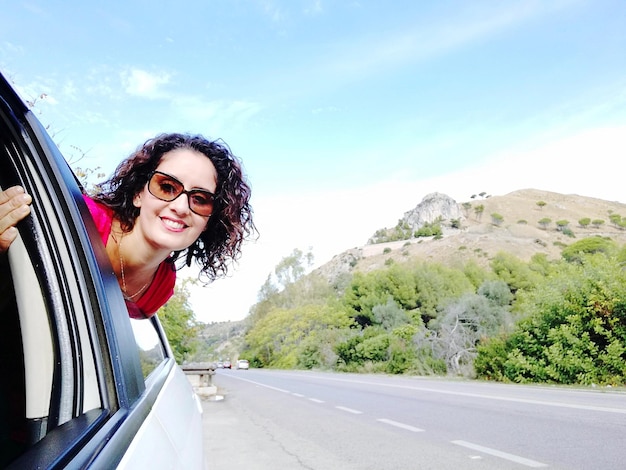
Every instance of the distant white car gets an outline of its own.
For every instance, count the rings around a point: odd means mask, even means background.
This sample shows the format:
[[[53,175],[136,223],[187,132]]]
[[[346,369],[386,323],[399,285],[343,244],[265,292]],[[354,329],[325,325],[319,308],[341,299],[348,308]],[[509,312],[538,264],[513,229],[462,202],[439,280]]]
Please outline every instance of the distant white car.
[[[244,359],[241,359],[237,361],[236,369],[244,369],[246,370],[249,369],[249,361]]]
[[[31,214],[17,225],[19,235],[6,254],[0,255],[0,317],[2,324],[0,345],[0,468],[17,469],[101,469],[203,469],[202,406],[185,375],[177,365],[157,316],[144,320],[131,320],[118,283],[75,176],[43,127],[0,73],[0,190],[20,184],[33,199]]]

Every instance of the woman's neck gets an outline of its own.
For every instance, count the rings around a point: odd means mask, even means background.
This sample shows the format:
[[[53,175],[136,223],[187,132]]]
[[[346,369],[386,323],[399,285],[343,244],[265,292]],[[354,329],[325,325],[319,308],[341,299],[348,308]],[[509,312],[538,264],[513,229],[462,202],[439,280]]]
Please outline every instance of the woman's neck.
[[[156,253],[150,246],[133,231],[124,233],[118,225],[114,223],[111,232],[107,246],[107,251],[122,290],[127,300],[138,300],[148,288],[154,277],[160,263],[166,258],[168,254]]]

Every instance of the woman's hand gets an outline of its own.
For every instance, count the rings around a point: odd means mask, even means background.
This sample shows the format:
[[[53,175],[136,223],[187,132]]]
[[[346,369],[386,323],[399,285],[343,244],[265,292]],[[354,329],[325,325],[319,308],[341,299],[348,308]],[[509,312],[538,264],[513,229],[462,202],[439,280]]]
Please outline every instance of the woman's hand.
[[[23,188],[19,186],[14,186],[4,191],[0,191],[0,253],[6,252],[11,244],[17,236],[18,232],[15,225],[30,213],[31,196],[25,193]]]

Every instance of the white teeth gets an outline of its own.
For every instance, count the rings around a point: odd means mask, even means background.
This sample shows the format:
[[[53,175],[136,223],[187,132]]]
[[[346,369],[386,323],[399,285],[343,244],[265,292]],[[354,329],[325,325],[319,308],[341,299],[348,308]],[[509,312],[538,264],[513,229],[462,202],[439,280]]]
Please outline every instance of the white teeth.
[[[184,224],[168,219],[162,219],[165,224],[174,229],[180,229],[184,228]]]

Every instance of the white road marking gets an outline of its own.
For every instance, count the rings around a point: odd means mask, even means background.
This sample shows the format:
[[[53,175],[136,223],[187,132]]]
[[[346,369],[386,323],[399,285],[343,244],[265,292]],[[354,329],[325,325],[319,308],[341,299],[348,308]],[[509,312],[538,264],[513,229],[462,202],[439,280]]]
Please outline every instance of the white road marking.
[[[387,419],[381,418],[382,419],[377,419],[377,421],[394,426],[400,428],[414,432],[424,432],[424,430],[407,424],[402,423]]]
[[[305,395],[298,393],[292,393],[292,395],[298,397],[302,398],[306,396]]]
[[[603,412],[621,414],[626,414],[626,408],[615,408],[591,405],[587,405],[531,399],[467,392],[462,392],[438,389],[434,388],[408,385],[380,383],[363,380],[344,379],[332,377],[318,376],[314,376],[319,379],[330,381],[345,382],[355,384],[371,385],[381,387],[394,388],[427,392],[445,395],[460,396],[509,402],[513,402],[545,406],[574,409]]]
[[[461,440],[450,441],[454,444],[491,455],[501,458],[533,468],[542,468],[549,466],[546,464],[529,459],[493,449]]]
[[[276,387],[275,387],[268,385],[255,381],[239,377],[231,376],[231,377],[236,379],[239,380],[248,382],[256,385],[262,387],[270,389],[284,393],[291,393],[290,391]]]
[[[313,398],[309,398],[310,401],[321,404],[321,403],[325,403],[324,401],[319,399]]]
[[[362,411],[357,410],[341,406],[336,406],[337,409],[348,412],[354,414],[362,414]]]
[[[461,392],[437,389],[433,388],[416,386],[380,383],[362,380],[355,380],[315,376],[317,378],[323,380],[354,383],[368,385],[373,385],[383,387],[404,389],[434,393],[445,395],[460,396],[509,402],[525,403],[526,404],[583,410],[622,414],[626,414],[626,408],[617,408],[559,402],[554,402],[542,400],[530,399],[466,392]],[[286,393],[290,393],[289,391],[267,385],[251,380],[238,377],[234,375],[230,375],[231,378],[245,381],[278,391]]]

